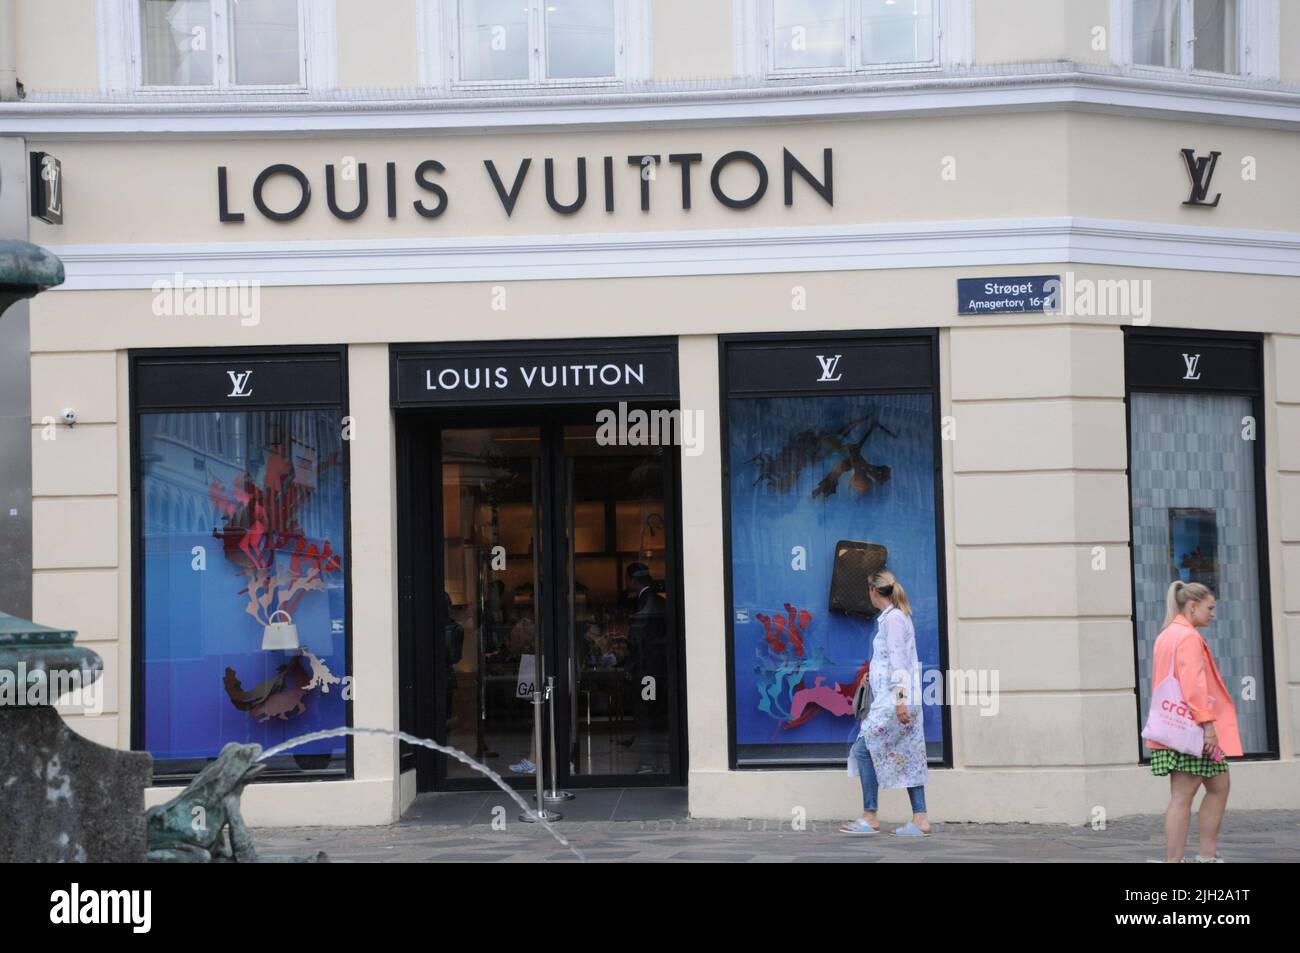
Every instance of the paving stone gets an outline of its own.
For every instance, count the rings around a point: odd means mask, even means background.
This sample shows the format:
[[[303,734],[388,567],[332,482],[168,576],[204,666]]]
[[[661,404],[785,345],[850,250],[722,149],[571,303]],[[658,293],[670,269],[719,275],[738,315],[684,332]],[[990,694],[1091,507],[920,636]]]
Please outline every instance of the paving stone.
[[[1062,825],[1002,824],[941,824],[930,839],[918,841],[881,836],[852,838],[838,833],[838,823],[826,822],[796,832],[770,821],[765,831],[762,820],[661,818],[656,820],[559,822],[555,827],[592,862],[851,862],[884,863],[1001,862],[1143,863],[1163,858],[1163,817],[1154,815],[1110,821],[1104,830]],[[540,827],[512,822],[501,832],[484,825],[409,823],[405,821],[386,828],[278,828],[253,831],[259,850],[280,854],[302,854],[322,848],[338,859],[362,862],[545,862],[573,857]],[[1220,855],[1230,862],[1300,862],[1300,811],[1230,811],[1220,837]],[[1187,848],[1195,853],[1195,824]]]
[[[671,855],[669,859],[674,860],[704,861],[713,862],[747,862],[756,856],[752,854],[738,854],[713,851],[699,851],[690,850],[680,851]]]
[[[464,852],[449,851],[444,853],[438,853],[428,856],[425,860],[438,863],[451,862],[465,862],[478,863],[503,862],[515,859],[517,855],[512,853]]]

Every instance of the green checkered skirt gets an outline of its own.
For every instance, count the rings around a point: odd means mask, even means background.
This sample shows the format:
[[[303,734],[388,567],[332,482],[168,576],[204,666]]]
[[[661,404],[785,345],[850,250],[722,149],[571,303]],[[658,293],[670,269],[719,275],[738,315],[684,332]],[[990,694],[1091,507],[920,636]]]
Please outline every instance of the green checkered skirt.
[[[1190,755],[1168,749],[1153,749],[1150,767],[1154,776],[1166,776],[1173,770],[1203,777],[1212,777],[1228,771],[1227,760],[1217,762],[1208,758]]]

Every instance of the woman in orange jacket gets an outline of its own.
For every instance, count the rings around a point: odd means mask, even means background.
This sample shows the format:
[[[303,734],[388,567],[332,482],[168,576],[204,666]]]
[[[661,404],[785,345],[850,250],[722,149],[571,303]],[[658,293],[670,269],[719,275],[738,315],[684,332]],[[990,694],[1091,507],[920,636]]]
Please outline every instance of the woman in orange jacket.
[[[1163,629],[1153,645],[1153,691],[1173,668],[1193,719],[1204,728],[1205,745],[1201,756],[1186,755],[1149,740],[1146,745],[1153,750],[1151,765],[1154,776],[1170,776],[1171,798],[1165,817],[1167,862],[1182,862],[1190,823],[1191,807],[1198,788],[1203,784],[1206,790],[1198,814],[1199,851],[1196,862],[1222,862],[1217,855],[1217,839],[1230,788],[1226,757],[1243,755],[1233,702],[1207,645],[1197,629],[1207,627],[1215,618],[1215,596],[1205,585],[1180,581],[1172,582],[1167,595],[1167,612]]]

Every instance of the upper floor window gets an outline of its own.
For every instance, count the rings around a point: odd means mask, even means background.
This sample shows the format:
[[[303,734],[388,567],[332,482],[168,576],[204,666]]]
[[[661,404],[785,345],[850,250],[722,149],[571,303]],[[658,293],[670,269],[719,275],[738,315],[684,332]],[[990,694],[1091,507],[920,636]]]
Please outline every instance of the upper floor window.
[[[460,84],[523,84],[615,82],[625,78],[624,52],[632,6],[624,0],[460,0],[449,5],[452,22],[448,24],[451,79]]]
[[[938,29],[937,0],[770,0],[768,39],[769,56],[768,71],[774,74],[932,66],[938,63]]]
[[[137,85],[142,88],[225,89],[230,88],[306,88],[306,0],[138,0],[132,20]]]
[[[1134,0],[1132,18],[1132,51],[1135,64],[1186,70],[1196,70],[1220,73],[1237,73],[1241,71],[1241,32],[1239,28],[1239,0]]]

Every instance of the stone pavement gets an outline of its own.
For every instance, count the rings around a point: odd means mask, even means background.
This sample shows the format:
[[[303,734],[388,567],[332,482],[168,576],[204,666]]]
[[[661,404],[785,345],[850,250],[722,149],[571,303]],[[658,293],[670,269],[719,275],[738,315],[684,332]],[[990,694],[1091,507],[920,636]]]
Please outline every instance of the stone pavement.
[[[933,836],[922,841],[883,835],[853,836],[837,833],[839,822],[809,821],[804,831],[793,831],[789,821],[689,819],[686,815],[684,792],[583,791],[577,800],[558,806],[567,816],[554,826],[591,862],[1033,862],[1142,863],[1163,858],[1163,816],[1126,817],[1109,822],[1105,830],[1060,825],[935,823]],[[259,852],[302,855],[321,848],[335,860],[363,862],[495,862],[574,861],[578,859],[537,825],[518,821],[519,808],[504,796],[478,792],[470,794],[422,795],[398,824],[380,827],[279,828],[253,830]],[[1228,862],[1300,862],[1300,811],[1233,811],[1230,806],[1221,834],[1219,853]],[[907,818],[885,818],[886,832]],[[1195,819],[1188,854],[1195,852]],[[493,829],[494,817],[504,820],[504,829]]]

